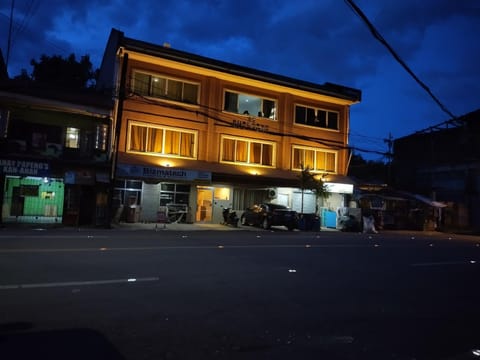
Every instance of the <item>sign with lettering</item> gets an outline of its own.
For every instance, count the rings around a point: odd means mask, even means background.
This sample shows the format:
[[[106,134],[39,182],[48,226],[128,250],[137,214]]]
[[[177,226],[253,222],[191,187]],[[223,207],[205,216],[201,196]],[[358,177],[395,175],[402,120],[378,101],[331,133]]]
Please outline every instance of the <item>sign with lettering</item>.
[[[201,180],[211,181],[211,172],[198,171],[173,168],[166,168],[142,166],[137,165],[119,164],[117,166],[117,175],[120,176],[136,177],[141,178],[150,178],[170,180],[182,180],[186,181]]]
[[[237,128],[251,130],[259,132],[268,132],[270,126],[257,123],[256,118],[250,117],[246,120],[233,120],[232,126]]]
[[[20,160],[0,158],[0,173],[7,175],[24,176],[50,177],[50,167],[49,163],[43,162]]]
[[[328,192],[333,193],[349,194],[353,194],[353,185],[351,184],[337,183],[332,183],[326,182],[324,184]]]

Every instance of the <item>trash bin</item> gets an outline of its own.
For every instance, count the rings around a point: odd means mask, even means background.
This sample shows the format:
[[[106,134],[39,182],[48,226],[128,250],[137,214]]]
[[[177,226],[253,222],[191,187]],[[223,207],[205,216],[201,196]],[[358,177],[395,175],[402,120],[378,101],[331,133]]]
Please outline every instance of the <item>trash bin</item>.
[[[305,213],[307,214],[302,214],[300,215],[299,224],[299,230],[308,231],[319,231],[320,229],[320,217],[313,213]]]

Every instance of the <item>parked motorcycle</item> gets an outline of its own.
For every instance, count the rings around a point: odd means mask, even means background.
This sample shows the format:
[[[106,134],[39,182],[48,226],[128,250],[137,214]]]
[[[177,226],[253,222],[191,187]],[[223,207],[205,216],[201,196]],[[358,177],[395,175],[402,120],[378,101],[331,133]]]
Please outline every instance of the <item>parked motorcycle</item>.
[[[224,208],[222,212],[224,221],[223,224],[226,225],[231,225],[235,227],[237,227],[238,226],[239,218],[236,213],[236,212],[232,210],[229,208]]]

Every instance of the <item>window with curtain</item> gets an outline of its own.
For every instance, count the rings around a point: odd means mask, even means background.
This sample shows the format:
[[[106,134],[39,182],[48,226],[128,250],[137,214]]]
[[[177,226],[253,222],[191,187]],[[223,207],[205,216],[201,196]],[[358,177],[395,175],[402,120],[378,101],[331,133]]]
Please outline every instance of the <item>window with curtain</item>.
[[[336,173],[336,157],[337,153],[333,151],[329,151],[312,148],[297,146],[293,146],[292,155],[292,170],[302,170],[302,166],[304,168],[309,167],[310,170],[318,172],[327,172]]]
[[[154,155],[164,155],[176,157],[192,158],[196,157],[197,132],[157,126],[153,126],[132,121],[129,125],[128,142],[128,151],[146,153]]]
[[[147,128],[148,132],[148,143],[147,152],[161,153],[162,152],[163,144],[163,131],[162,129],[152,128]]]
[[[274,165],[274,148],[275,144],[242,138],[237,138],[229,136],[223,136],[221,140],[221,162],[225,162],[241,164],[248,164],[273,167]]]
[[[130,129],[130,150],[143,152],[146,151],[147,129],[146,127],[132,125]]]
[[[80,129],[71,127],[67,127],[66,129],[65,140],[65,147],[70,148],[76,148],[76,149],[80,148]]]

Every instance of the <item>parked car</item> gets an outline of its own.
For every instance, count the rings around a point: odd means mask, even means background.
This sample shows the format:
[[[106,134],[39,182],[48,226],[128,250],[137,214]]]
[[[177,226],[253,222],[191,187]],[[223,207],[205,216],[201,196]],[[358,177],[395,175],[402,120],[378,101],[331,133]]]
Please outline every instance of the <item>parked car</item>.
[[[241,225],[251,225],[260,226],[264,229],[268,229],[272,226],[286,226],[290,231],[298,227],[298,221],[299,217],[297,212],[283,205],[268,203],[254,205],[246,209],[241,216]]]

